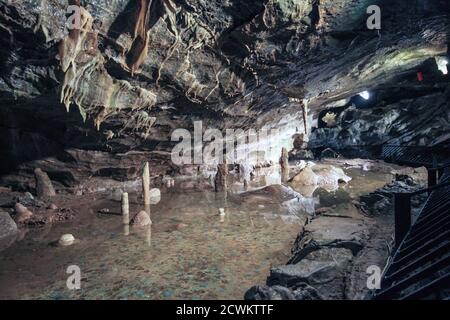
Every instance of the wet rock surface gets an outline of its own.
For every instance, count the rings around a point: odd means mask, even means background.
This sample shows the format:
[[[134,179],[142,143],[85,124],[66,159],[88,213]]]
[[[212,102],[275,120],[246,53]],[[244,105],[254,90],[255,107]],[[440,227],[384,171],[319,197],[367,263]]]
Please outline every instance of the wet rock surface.
[[[142,164],[149,161],[152,187],[173,188],[173,178],[196,177],[200,179],[179,179],[174,192],[227,190],[225,169],[213,183],[218,166],[174,165],[170,155],[175,144],[170,137],[175,129],[193,130],[193,121],[201,119],[204,128],[230,129],[280,129],[276,139],[277,149],[286,148],[292,160],[313,159],[314,155],[327,158],[338,158],[344,155],[376,157],[375,149],[386,143],[430,145],[448,145],[450,120],[448,76],[438,71],[435,57],[448,55],[449,1],[428,1],[428,6],[408,1],[382,1],[383,26],[381,30],[366,30],[367,0],[281,0],[217,1],[199,0],[129,1],[81,0],[83,31],[65,30],[67,1],[42,1],[38,7],[34,1],[2,1],[0,5],[0,58],[0,203],[18,223],[21,237],[43,241],[51,231],[53,222],[68,221],[77,217],[77,203],[99,196],[117,203],[122,192],[134,191],[132,203],[140,203],[139,189]],[[364,298],[364,273],[368,263],[382,265],[387,252],[392,226],[390,193],[414,189],[417,185],[405,177],[349,205],[350,195],[320,193],[326,207],[316,208],[318,188],[333,190],[350,181],[345,173],[331,168],[307,166],[294,168],[289,187],[277,186],[270,175],[254,178],[254,168],[274,164],[265,152],[259,163],[229,164],[242,167],[243,183],[247,192],[229,197],[231,203],[261,210],[259,218],[270,224],[281,216],[282,223],[305,222],[296,240],[289,266],[274,268],[267,285],[253,288],[245,295],[249,299],[299,299]],[[193,206],[184,212],[182,205],[175,212],[191,217],[205,216],[204,211]],[[183,223],[167,224],[174,242],[183,231]],[[228,199],[213,200],[209,194],[206,200],[225,210]],[[366,103],[357,95],[364,90],[370,91],[371,97]],[[104,203],[84,214],[91,218],[104,207]],[[115,212],[108,208],[108,214],[100,214],[102,222],[114,217]],[[6,234],[15,228],[4,214]],[[231,215],[225,215],[216,230],[226,226]],[[158,297],[172,297],[172,292],[151,292]],[[360,172],[367,172],[374,163],[367,163]],[[254,191],[263,179],[266,188]],[[419,69],[424,77],[423,82],[416,79]],[[191,238],[197,244],[205,244],[204,239]],[[235,239],[229,239],[229,247],[236,247]],[[272,208],[283,207],[282,215]],[[166,262],[161,260],[159,267],[163,270]],[[147,286],[155,289],[160,281]],[[196,227],[195,221],[189,221],[189,227]],[[227,256],[227,261],[234,261],[235,256]],[[248,241],[256,230],[250,229]],[[46,198],[51,196],[54,208]],[[276,150],[276,162],[281,154]]]
[[[4,250],[14,243],[18,235],[18,230],[17,226],[14,221],[7,212],[1,211],[0,209],[0,252]]]
[[[142,227],[147,226],[152,224],[152,222],[149,215],[146,211],[140,211],[139,213],[135,215],[131,221],[131,225],[135,226],[136,227]]]
[[[360,202],[355,204],[364,214],[373,216],[376,215],[391,214],[393,209],[393,193],[413,192],[426,187],[426,185],[415,182],[412,177],[405,175],[399,175],[397,174],[394,181],[381,189],[375,192],[360,198]],[[427,197],[426,193],[413,197],[411,202],[413,215],[419,211],[424,203]]]
[[[272,267],[265,286],[255,286],[247,291],[245,298],[251,300],[260,300],[283,299],[287,300],[332,299],[366,299],[370,293],[366,286],[367,280],[367,269],[371,266],[376,266],[383,270],[391,249],[393,237],[393,217],[392,204],[389,200],[393,192],[406,192],[416,190],[423,184],[423,180],[417,181],[411,176],[404,174],[396,174],[393,182],[368,195],[362,195],[359,202],[348,200],[360,213],[356,215],[332,214],[338,210],[336,206],[329,207],[323,206],[315,211],[315,215],[307,220],[294,243],[292,250],[292,255],[286,265]],[[361,207],[361,202],[372,214],[368,215]],[[322,201],[322,205],[327,205]]]

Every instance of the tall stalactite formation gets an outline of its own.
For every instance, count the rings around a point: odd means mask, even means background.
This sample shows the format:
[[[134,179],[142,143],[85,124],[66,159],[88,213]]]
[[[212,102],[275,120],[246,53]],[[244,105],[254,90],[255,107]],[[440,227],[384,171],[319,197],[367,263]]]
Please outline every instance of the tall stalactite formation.
[[[126,63],[132,74],[133,75],[144,62],[148,54],[150,37],[149,34],[150,29],[157,23],[159,19],[171,14],[174,15],[177,11],[174,5],[168,0],[138,0],[135,22],[133,33],[133,41],[131,46],[126,55]],[[176,21],[172,21],[173,25]]]
[[[135,110],[148,109],[156,103],[156,95],[144,88],[132,86],[128,81],[115,79],[109,75],[105,68],[105,59],[98,49],[98,33],[93,27],[93,19],[91,15],[85,8],[80,6],[80,0],[70,0],[69,5],[79,6],[80,12],[80,29],[72,28],[66,37],[61,40],[58,52],[61,68],[64,73],[64,79],[61,91],[61,101],[69,111],[71,104],[76,104],[84,121],[89,117],[93,118],[97,130],[99,130],[101,123],[113,115],[118,113],[122,110],[128,109]],[[135,118],[145,120],[145,123],[135,123],[136,127],[141,127],[147,132],[154,122],[153,118],[147,116]],[[143,114],[149,114],[142,110]]]
[[[139,0],[136,20],[133,33],[133,42],[127,54],[126,58],[126,62],[133,75],[137,69],[141,66],[147,56],[148,52],[149,41],[148,30],[148,19],[149,11],[151,6],[152,0]]]

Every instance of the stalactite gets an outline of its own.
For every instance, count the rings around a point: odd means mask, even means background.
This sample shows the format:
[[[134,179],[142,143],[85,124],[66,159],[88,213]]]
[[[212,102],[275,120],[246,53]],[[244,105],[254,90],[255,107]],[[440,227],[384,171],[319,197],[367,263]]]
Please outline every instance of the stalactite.
[[[60,99],[68,111],[72,103],[76,104],[84,121],[89,117],[93,118],[97,131],[104,121],[121,110],[126,109],[138,110],[152,107],[156,102],[156,95],[145,89],[133,86],[127,81],[113,79],[105,69],[105,60],[98,48],[97,31],[93,30],[93,18],[86,9],[80,6],[81,18],[81,29],[71,29],[68,35],[60,42],[58,55],[64,76]],[[144,128],[146,136],[154,120],[138,119],[138,129]],[[142,114],[138,113],[137,117]]]
[[[150,38],[149,33],[152,27],[161,19],[166,19],[169,30],[175,35],[175,41],[169,50],[157,73],[158,73],[156,81],[158,83],[160,76],[161,70],[165,62],[172,56],[177,44],[181,40],[176,27],[176,14],[179,8],[169,0],[139,0],[133,34],[133,42],[126,55],[126,63],[132,74],[133,75],[140,67],[144,62],[148,54]]]

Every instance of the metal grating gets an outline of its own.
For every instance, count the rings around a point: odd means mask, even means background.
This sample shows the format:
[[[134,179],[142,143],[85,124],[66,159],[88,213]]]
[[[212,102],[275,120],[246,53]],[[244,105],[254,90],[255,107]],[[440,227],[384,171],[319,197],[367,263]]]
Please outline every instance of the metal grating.
[[[394,255],[383,277],[381,290],[375,294],[374,299],[442,299],[446,300],[450,299],[450,170],[446,168],[437,186],[433,189],[417,219],[409,229]],[[427,190],[409,194],[411,196]]]
[[[450,163],[450,150],[446,148],[442,148],[419,146],[409,146],[387,145],[383,145],[382,149],[381,158],[388,162],[390,162],[414,166],[424,166],[428,168],[436,168],[436,169],[448,166]]]

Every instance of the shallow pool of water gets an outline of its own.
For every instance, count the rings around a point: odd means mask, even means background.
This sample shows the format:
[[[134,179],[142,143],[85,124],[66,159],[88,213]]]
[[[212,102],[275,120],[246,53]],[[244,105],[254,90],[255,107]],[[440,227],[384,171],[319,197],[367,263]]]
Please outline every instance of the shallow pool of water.
[[[30,231],[24,238],[0,254],[0,299],[80,299],[242,299],[245,291],[257,283],[263,284],[272,266],[287,263],[292,245],[308,214],[307,210],[291,210],[293,206],[302,206],[302,203],[267,207],[262,205],[242,206],[221,195],[210,192],[183,193],[175,189],[163,194],[161,202],[151,207],[152,226],[139,229],[131,227],[129,231],[123,228],[119,202],[110,201],[99,195],[60,200],[58,205],[73,208],[77,213],[77,218],[73,221]],[[352,169],[346,172],[354,178],[351,183],[331,192],[319,189],[303,201],[315,200],[313,208],[331,205],[347,213],[358,214],[351,204],[352,200],[383,185],[393,177],[389,174],[381,175]],[[70,275],[65,272],[70,265],[77,265],[81,271],[81,290],[69,290],[65,284]],[[69,232],[79,240],[71,246],[61,247],[53,244],[60,236]],[[136,213],[142,209],[136,198],[130,205],[130,213]],[[222,219],[218,214],[220,208],[225,208],[226,216]],[[109,214],[97,213],[101,208],[109,208]]]

